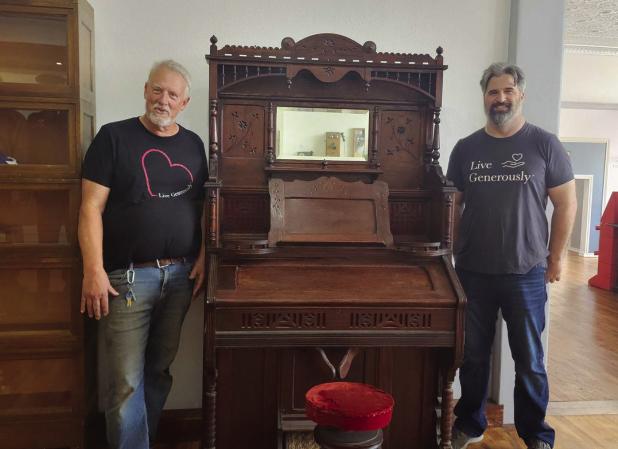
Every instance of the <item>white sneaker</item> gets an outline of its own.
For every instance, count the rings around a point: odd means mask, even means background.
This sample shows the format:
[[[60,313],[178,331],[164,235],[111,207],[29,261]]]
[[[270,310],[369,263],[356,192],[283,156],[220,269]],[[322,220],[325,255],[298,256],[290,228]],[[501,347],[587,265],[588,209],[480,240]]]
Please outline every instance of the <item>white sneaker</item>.
[[[476,437],[470,436],[466,434],[462,431],[456,428],[453,428],[452,433],[452,449],[464,449],[468,447],[468,445],[482,441],[483,435],[478,436]]]
[[[534,440],[529,442],[528,443],[527,445],[528,449],[552,449],[550,445],[546,442],[541,440]]]

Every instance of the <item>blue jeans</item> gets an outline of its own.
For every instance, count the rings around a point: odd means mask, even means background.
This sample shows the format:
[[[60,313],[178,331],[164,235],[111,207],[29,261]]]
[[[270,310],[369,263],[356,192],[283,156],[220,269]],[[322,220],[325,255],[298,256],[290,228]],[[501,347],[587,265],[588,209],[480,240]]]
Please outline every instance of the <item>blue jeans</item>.
[[[107,364],[104,368],[107,372],[108,384],[105,409],[108,444],[114,449],[149,449],[149,440],[154,440],[159,419],[172,384],[169,368],[177,353],[182,324],[191,302],[193,281],[188,278],[193,263],[185,262],[160,268],[153,267],[116,270],[107,274],[112,286],[119,292],[119,296],[110,296],[109,315],[101,320]]]
[[[502,314],[507,326],[509,344],[515,364],[514,415],[517,432],[525,442],[536,439],[548,442],[553,448],[555,431],[544,422],[549,395],[548,379],[543,361],[544,356],[541,337],[545,324],[545,307],[547,295],[544,266],[538,265],[525,274],[506,274],[494,275],[471,272],[458,267],[457,272],[467,297],[464,359],[460,372],[462,395],[455,408],[455,427],[471,436],[479,436],[486,430],[487,422],[484,412],[488,391],[491,349],[494,337],[498,309],[502,309]]]

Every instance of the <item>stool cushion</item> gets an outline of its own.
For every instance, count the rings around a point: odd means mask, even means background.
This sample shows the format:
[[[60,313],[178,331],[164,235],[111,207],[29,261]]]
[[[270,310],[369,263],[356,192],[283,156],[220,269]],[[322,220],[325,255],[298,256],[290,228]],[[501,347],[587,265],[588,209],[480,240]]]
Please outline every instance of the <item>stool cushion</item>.
[[[348,431],[365,431],[381,429],[387,426],[391,420],[394,403],[392,396],[387,393],[372,386],[360,383],[344,382],[334,382],[315,385],[305,395],[306,415],[317,424],[337,428]]]

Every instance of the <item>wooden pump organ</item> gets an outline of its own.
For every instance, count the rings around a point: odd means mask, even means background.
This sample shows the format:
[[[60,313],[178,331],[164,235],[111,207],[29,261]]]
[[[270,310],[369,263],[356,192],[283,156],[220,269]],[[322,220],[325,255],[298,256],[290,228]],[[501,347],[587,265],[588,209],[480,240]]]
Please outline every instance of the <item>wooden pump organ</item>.
[[[463,354],[464,296],[451,264],[454,187],[446,181],[439,164],[439,131],[443,73],[446,68],[440,47],[436,56],[377,52],[374,42],[359,43],[337,34],[317,34],[298,41],[284,37],[280,48],[228,46],[219,49],[213,35],[209,54],[210,94],[210,178],[207,184],[207,259],[208,281],[205,312],[203,408],[204,412],[203,448],[291,448],[313,428],[304,415],[304,393],[313,385],[335,379],[364,382],[389,392],[396,398],[393,419],[384,436],[384,449],[450,448],[450,428],[452,424],[452,381]]]

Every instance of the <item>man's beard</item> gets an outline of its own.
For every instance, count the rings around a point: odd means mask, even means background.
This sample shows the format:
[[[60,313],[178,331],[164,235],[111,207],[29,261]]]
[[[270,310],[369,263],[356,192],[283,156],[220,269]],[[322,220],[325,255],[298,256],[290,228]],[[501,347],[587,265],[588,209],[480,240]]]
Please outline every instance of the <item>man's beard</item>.
[[[157,126],[162,127],[166,127],[171,125],[175,122],[174,121],[171,117],[162,117],[158,116],[155,112],[151,112],[147,113],[148,118],[151,122]]]
[[[157,126],[162,127],[167,127],[171,125],[176,122],[173,117],[167,116],[161,116],[157,114],[154,108],[150,111],[146,110],[146,114],[148,118],[151,122]],[[169,114],[171,112],[168,110],[165,111]]]
[[[496,126],[501,127],[507,122],[515,115],[517,107],[510,103],[500,103],[491,105],[489,111],[488,115],[490,119]],[[496,108],[500,106],[506,106],[508,110],[502,111],[498,111]]]

